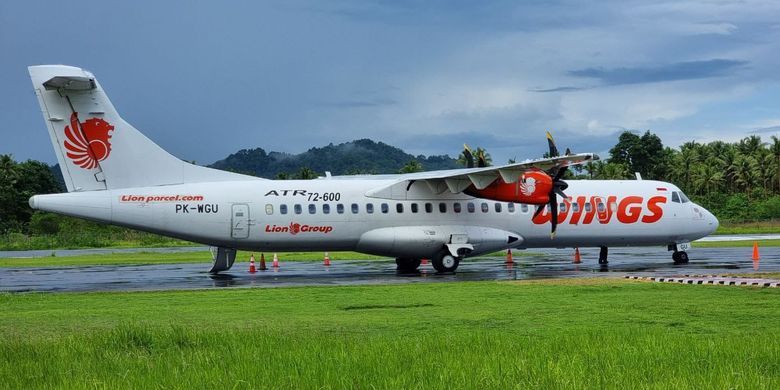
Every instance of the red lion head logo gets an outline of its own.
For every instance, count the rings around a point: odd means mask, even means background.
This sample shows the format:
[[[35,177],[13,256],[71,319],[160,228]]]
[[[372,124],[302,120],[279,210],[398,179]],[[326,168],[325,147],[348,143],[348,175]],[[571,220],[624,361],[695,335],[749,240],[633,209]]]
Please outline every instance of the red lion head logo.
[[[298,234],[300,232],[300,228],[301,228],[299,223],[293,223],[290,223],[290,229],[289,229],[291,234],[294,235]]]
[[[71,115],[70,122],[70,126],[66,125],[64,130],[66,138],[64,145],[67,150],[66,154],[76,166],[86,169],[91,169],[97,167],[99,161],[105,160],[111,152],[110,133],[114,130],[114,126],[100,118],[91,118],[80,124],[76,111]]]

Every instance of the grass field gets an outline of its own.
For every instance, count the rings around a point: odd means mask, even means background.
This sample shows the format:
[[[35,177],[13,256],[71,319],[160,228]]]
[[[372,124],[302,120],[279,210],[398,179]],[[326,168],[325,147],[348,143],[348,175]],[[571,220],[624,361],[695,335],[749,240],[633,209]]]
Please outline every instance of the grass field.
[[[758,243],[759,247],[776,247],[780,246],[780,240],[776,239],[770,240],[752,240],[730,241],[701,241],[692,243],[693,248],[717,248],[740,247],[751,247],[754,245],[754,241]]]
[[[780,233],[780,219],[775,219],[773,220],[750,222],[737,222],[721,221],[720,225],[714,234],[767,234]]]
[[[284,288],[118,293],[0,294],[0,388],[390,388],[631,388],[635,387],[780,388],[780,289],[674,285],[614,280],[579,279],[532,282],[433,283],[380,286]]]

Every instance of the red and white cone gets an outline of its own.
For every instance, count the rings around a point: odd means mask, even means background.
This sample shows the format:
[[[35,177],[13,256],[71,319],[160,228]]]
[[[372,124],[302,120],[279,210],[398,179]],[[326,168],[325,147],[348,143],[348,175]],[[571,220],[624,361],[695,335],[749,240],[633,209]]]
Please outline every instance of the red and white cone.
[[[254,273],[256,272],[255,259],[253,253],[250,257],[249,273]]]
[[[279,268],[279,262],[278,258],[277,253],[274,253],[272,265],[273,268]]]
[[[325,266],[330,266],[331,264],[330,258],[328,252],[325,252],[325,254],[323,264]]]
[[[428,265],[429,263],[428,259],[423,258],[422,260],[421,258],[421,265]]]
[[[580,253],[578,248],[579,247],[575,248],[574,258],[573,263],[576,264],[580,264],[581,262],[581,258]]]
[[[261,253],[260,264],[259,269],[262,271],[267,270],[266,262],[264,256],[265,255]]]
[[[506,260],[505,263],[508,264],[513,264],[513,258],[511,250],[512,249],[508,249],[507,252],[506,256]]]

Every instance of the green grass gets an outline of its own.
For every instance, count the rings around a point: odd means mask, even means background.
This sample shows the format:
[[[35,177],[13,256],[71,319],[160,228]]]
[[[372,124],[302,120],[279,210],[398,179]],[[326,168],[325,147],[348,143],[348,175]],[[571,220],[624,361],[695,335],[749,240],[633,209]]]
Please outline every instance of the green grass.
[[[721,221],[720,225],[714,234],[730,234],[771,234],[780,233],[780,220],[776,219],[772,220],[751,222],[737,222]]]
[[[751,240],[729,241],[698,241],[691,244],[695,248],[717,248],[740,247],[752,247],[754,244],[754,242],[758,242],[759,247],[776,247],[780,246],[780,239],[773,239],[769,240]]]
[[[673,285],[615,280],[576,280],[535,282],[432,283],[379,286],[246,289],[126,293],[0,294],[0,388],[405,388],[527,388],[637,387],[780,388],[780,315],[780,290],[732,287]]]

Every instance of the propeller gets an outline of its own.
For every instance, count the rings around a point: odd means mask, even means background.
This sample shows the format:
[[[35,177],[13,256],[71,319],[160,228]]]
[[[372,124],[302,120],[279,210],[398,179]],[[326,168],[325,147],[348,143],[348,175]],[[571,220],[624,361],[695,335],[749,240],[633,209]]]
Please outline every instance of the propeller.
[[[561,167],[555,166],[547,171],[547,174],[551,176],[552,180],[552,187],[548,195],[549,200],[547,205],[539,205],[534,215],[534,218],[539,215],[543,211],[545,207],[549,207],[551,215],[551,238],[555,237],[557,227],[558,211],[558,195],[565,199],[567,197],[563,191],[568,188],[568,184],[561,179],[569,168],[567,166]],[[549,157],[551,158],[560,156],[552,136],[549,131],[546,135],[549,148]],[[567,148],[564,154],[567,156],[571,154],[570,150]]]

